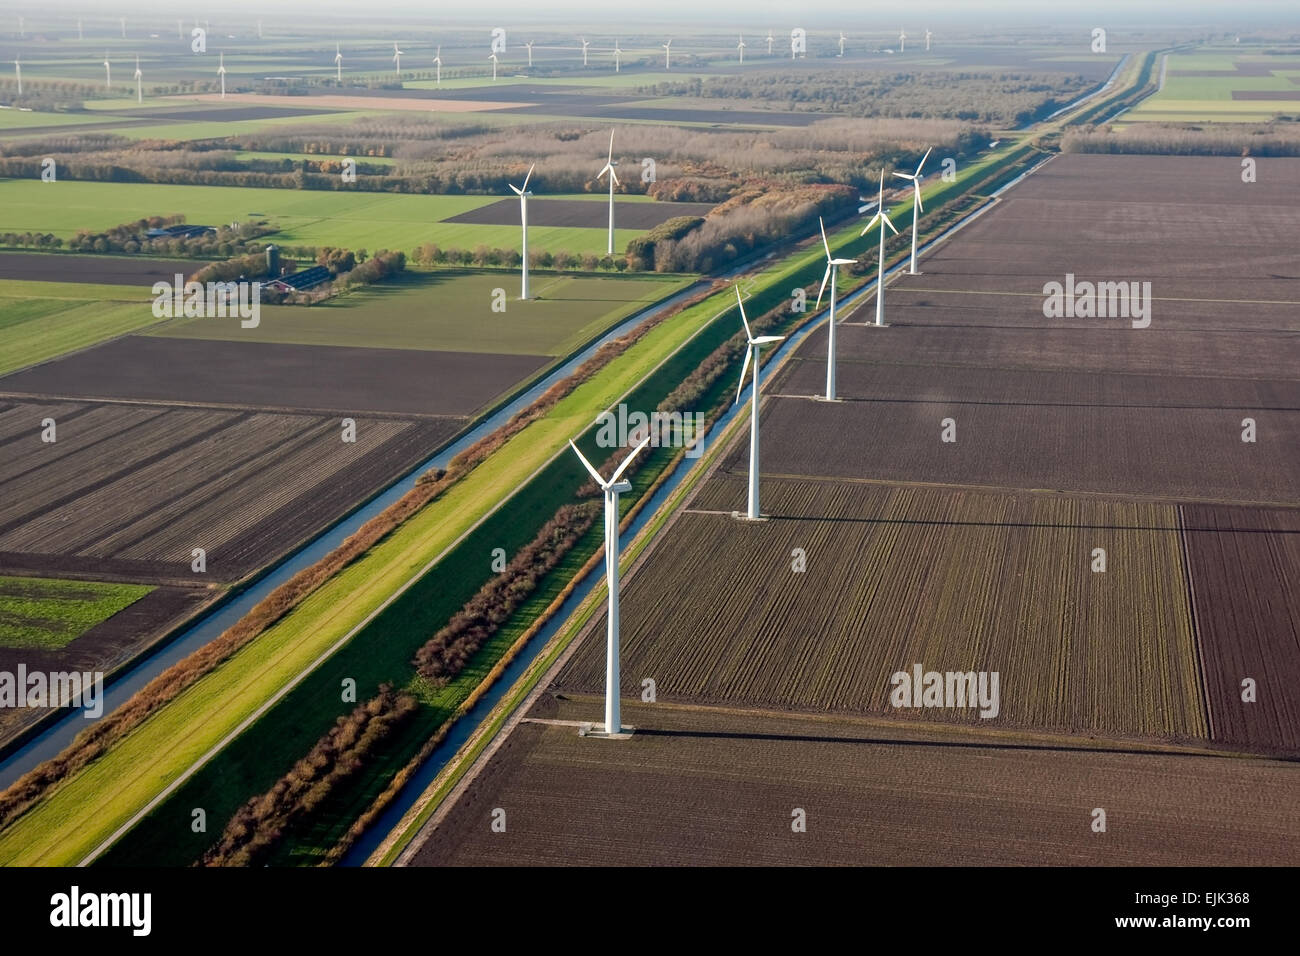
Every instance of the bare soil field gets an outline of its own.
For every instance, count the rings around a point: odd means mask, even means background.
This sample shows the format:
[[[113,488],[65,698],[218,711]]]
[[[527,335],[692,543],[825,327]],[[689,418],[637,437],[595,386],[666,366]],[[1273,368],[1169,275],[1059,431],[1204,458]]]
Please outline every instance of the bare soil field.
[[[459,420],[416,421],[358,417],[356,443],[343,443],[339,419],[305,415],[128,404],[42,405],[31,402],[0,412],[0,483],[6,490],[0,509],[0,571],[108,575],[146,582],[193,583],[192,549],[206,549],[206,581],[228,582],[241,578],[332,521],[351,506],[427,456],[459,427]],[[40,421],[53,416],[60,430],[53,445],[40,441]]]
[[[1248,416],[1238,409],[1151,407],[1138,402],[1124,406],[1045,405],[1033,403],[998,405],[925,400],[851,401],[829,404],[800,399],[769,398],[762,415],[763,475],[1054,490],[1080,493],[1288,505],[1300,501],[1300,411],[1262,410]],[[722,468],[731,475],[747,476],[749,451],[746,444],[735,447]],[[1242,442],[1243,418],[1256,421],[1257,442]],[[946,420],[954,422],[956,442],[941,441]]]
[[[0,253],[0,279],[138,286],[142,300],[149,297],[151,285],[159,281],[173,282],[176,274],[190,275],[207,263],[200,260],[167,260],[120,256],[88,256],[17,253]]]
[[[1294,763],[1088,748],[1090,742],[891,726],[879,722],[747,714],[632,704],[624,716],[639,732],[626,742],[579,737],[574,726],[527,722],[519,726],[416,854],[412,865],[1101,865],[1294,865],[1300,862],[1300,808]],[[587,719],[600,708],[597,700],[547,701],[537,709],[543,719]],[[1096,806],[1107,810],[1107,833],[1093,833],[1089,826]],[[792,832],[792,814],[797,807],[806,813],[806,833]],[[492,812],[506,810],[507,832],[492,832]]]
[[[290,345],[260,342],[230,342],[131,335],[0,378],[0,395],[115,399],[296,409],[352,415],[370,413],[465,417],[474,413],[553,360],[546,356],[424,351],[358,347]]]
[[[1184,526],[1189,573],[1214,739],[1228,743],[1293,754],[1300,750],[1300,509],[1272,510],[1185,504],[1180,509]],[[1254,702],[1243,701],[1243,682],[1250,677],[1256,684]]]
[[[773,519],[760,524],[737,521],[729,514],[744,498],[744,480],[717,478],[704,488],[621,590],[624,694],[635,696],[645,679],[654,679],[660,700],[738,703],[773,708],[881,715],[1128,737],[1203,738],[1208,734],[1199,694],[1176,516],[1170,506],[836,482],[764,480],[764,509]],[[899,711],[890,704],[891,675],[919,663],[929,670],[998,671],[1001,689],[1000,712],[985,719],[969,709]],[[599,691],[605,682],[602,617],[554,684],[560,691]],[[1107,549],[1107,572],[1091,571],[1093,548]],[[806,555],[806,571],[792,570],[796,547]]]
[[[398,95],[375,96],[326,94],[312,97],[313,104],[338,110],[360,110],[364,111],[385,110],[399,111],[412,110],[447,112],[472,112],[504,109],[515,105],[508,102],[489,101],[480,99],[460,101],[427,97],[405,97]],[[224,100],[217,94],[202,94],[185,98],[210,103],[244,102],[253,107],[288,107],[294,109],[302,108],[303,98],[298,96],[228,93]],[[309,114],[327,110],[305,110]]]
[[[188,108],[127,110],[114,114],[134,118],[144,117],[172,122],[233,122],[331,114],[338,110],[317,109],[296,105],[292,107],[278,106],[247,106],[215,107],[204,109]],[[230,94],[227,99],[234,99],[240,94]],[[303,102],[298,96],[298,104]]]
[[[608,204],[594,201],[534,198],[529,205],[529,224],[535,226],[605,228],[608,224]],[[649,230],[672,218],[680,216],[704,216],[713,206],[707,203],[669,202],[638,203],[620,202],[616,200],[615,218],[618,228]],[[516,225],[519,221],[519,205],[516,199],[505,199],[452,217],[443,222],[487,225]]]

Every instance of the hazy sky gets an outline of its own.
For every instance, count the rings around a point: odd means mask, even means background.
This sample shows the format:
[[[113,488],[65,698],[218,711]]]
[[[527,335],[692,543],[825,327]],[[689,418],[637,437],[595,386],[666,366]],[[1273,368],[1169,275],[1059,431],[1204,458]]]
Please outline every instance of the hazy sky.
[[[1209,2],[1198,0],[918,0],[897,3],[865,0],[818,0],[817,4],[779,0],[618,0],[611,8],[596,0],[488,0],[470,5],[404,0],[386,0],[380,5],[348,0],[193,0],[179,4],[173,0],[0,0],[0,11],[13,18],[21,12],[33,21],[61,15],[111,17],[146,11],[161,18],[173,19],[177,15],[223,20],[261,16],[272,19],[283,16],[378,19],[409,18],[423,22],[463,25],[477,23],[600,21],[607,8],[623,23],[668,21],[781,26],[851,26],[890,30],[895,23],[1061,23],[1159,23],[1185,25],[1208,23],[1239,25],[1300,23],[1300,3],[1295,0],[1240,0]]]

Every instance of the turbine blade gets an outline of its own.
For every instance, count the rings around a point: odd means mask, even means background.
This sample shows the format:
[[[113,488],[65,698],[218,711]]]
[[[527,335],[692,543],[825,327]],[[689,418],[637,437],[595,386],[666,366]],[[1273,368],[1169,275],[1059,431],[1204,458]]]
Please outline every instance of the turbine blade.
[[[829,246],[825,232],[823,219],[819,215],[819,226],[823,243],[828,261],[832,258],[831,252]]]
[[[915,178],[913,175],[899,172],[895,172],[891,175],[898,178],[902,178],[908,180],[914,180]]]
[[[535,163],[531,165],[527,174],[523,185],[520,191],[521,192],[526,190],[533,171],[535,167]]]
[[[736,397],[736,402],[738,402],[743,391],[745,384],[749,366],[752,356],[752,347],[747,344],[745,350],[745,356],[738,385]]]
[[[921,191],[919,181],[914,181],[914,191],[916,204],[919,211],[923,212],[924,210]]]
[[[614,132],[611,131],[608,155],[607,161],[607,165],[612,166],[612,148],[614,136]]]
[[[899,234],[897,229],[887,215],[882,215],[882,220],[895,235]]]
[[[832,260],[832,265],[840,266],[841,265],[852,265],[856,263],[857,259],[842,258]]]
[[[915,173],[916,177],[920,175],[921,170],[932,151],[932,147],[929,147],[917,167]]]
[[[753,341],[753,345],[760,345],[773,343],[782,341],[787,337],[783,336],[761,336]]]
[[[865,226],[860,235],[864,235],[870,232],[880,218],[880,213],[876,213],[868,224]]]
[[[738,285],[734,287],[736,292],[739,308],[746,335],[747,341],[752,342],[753,338],[746,317]]]
[[[616,185],[621,184],[617,177],[615,170],[611,166],[610,170],[610,174],[612,178],[613,183]]]
[[[624,460],[616,470],[610,479],[609,484],[616,483],[633,460],[651,441],[651,437],[647,436]]]
[[[815,306],[815,311],[819,308],[823,293],[830,278],[834,265],[830,262],[828,262],[819,291]]]
[[[508,184],[509,188],[517,194],[522,196],[523,192],[521,188],[517,187],[512,184]]]
[[[569,443],[571,447],[592,477],[602,489],[608,484],[605,481],[572,441],[571,439]]]

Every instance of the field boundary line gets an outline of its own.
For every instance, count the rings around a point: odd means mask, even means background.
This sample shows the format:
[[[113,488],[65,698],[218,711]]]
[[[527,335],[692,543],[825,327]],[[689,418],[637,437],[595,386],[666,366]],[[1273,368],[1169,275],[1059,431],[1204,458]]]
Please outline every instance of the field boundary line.
[[[1216,734],[1212,698],[1209,692],[1205,663],[1205,652],[1201,624],[1196,611],[1196,595],[1187,530],[1186,524],[1183,504],[1178,504],[1175,511],[1179,526],[1179,542],[1183,565],[1183,573],[1192,633],[1197,674],[1207,723],[1207,732],[1211,739],[1216,739]]]

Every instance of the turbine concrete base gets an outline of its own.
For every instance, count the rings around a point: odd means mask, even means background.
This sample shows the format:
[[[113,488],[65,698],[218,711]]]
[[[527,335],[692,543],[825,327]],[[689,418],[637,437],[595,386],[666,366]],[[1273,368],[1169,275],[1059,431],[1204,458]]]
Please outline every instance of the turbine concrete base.
[[[742,513],[734,510],[731,514],[732,518],[737,520],[754,523],[759,523],[769,521],[771,516],[760,514],[758,517],[750,518],[747,513]]]
[[[812,396],[813,400],[824,403],[842,403],[843,399],[837,397],[835,398],[826,398],[825,396],[818,395]]]
[[[635,727],[623,725],[618,733],[609,733],[605,731],[603,723],[584,723],[579,726],[578,733],[579,737],[590,737],[604,739],[623,740],[630,739],[635,733]]]

